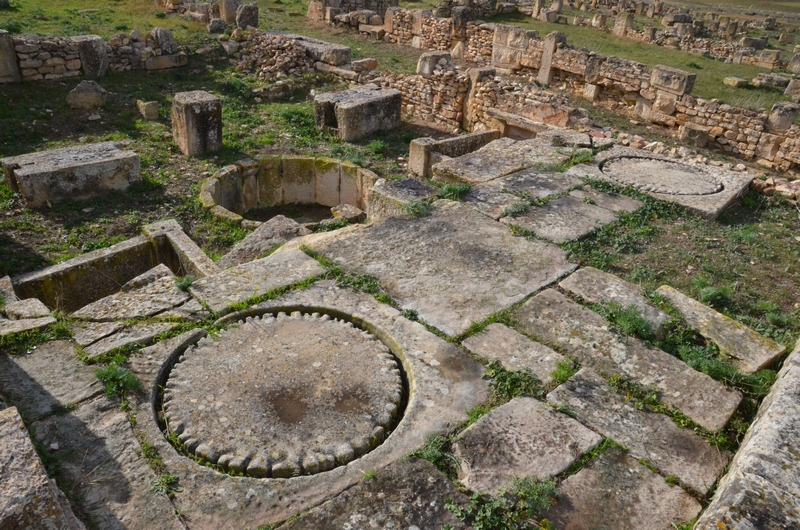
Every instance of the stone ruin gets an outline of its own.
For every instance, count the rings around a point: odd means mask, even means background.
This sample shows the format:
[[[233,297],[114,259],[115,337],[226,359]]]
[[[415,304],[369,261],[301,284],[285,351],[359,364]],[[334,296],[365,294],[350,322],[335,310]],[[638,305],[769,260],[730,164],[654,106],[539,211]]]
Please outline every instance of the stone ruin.
[[[376,85],[369,84],[338,93],[325,93],[315,96],[314,103],[315,120],[318,128],[330,131],[346,141],[353,141],[381,131],[393,129],[399,125],[401,116],[401,91],[394,89],[382,89]]]

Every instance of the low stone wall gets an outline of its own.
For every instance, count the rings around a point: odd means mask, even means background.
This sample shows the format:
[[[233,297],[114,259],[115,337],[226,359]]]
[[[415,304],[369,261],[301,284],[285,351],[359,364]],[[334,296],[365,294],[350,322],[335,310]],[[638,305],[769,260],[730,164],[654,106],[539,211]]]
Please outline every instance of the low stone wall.
[[[248,160],[224,167],[203,183],[200,193],[200,202],[218,216],[240,224],[243,220],[242,214],[252,209],[290,204],[315,204],[332,207],[347,203],[366,211],[369,190],[379,177],[372,172],[348,162],[343,162],[331,159],[294,156],[273,156],[254,161]]]
[[[800,443],[800,346],[786,359],[776,381],[760,408],[731,464],[728,474],[722,478],[711,503],[694,526],[695,530],[716,530],[720,528],[788,528],[800,518],[800,477],[797,473],[800,457],[796,449]]]

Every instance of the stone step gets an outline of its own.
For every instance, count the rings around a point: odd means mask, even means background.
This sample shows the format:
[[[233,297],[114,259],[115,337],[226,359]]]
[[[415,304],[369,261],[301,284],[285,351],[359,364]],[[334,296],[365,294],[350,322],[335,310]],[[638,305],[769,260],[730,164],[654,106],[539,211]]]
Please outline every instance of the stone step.
[[[42,329],[57,322],[56,318],[49,316],[45,317],[32,319],[14,320],[0,320],[0,337],[26,331]]]
[[[511,486],[514,478],[535,477],[542,479],[550,478],[565,470],[584,453],[601,443],[601,437],[570,417],[556,411],[547,405],[533,398],[517,398],[495,409],[462,432],[453,447],[460,464],[459,477],[463,484],[474,491],[495,495],[500,488]]]
[[[557,505],[547,513],[547,519],[555,524],[556,528],[583,528],[595,530],[646,529],[661,530],[675,529],[671,523],[690,522],[697,516],[702,508],[699,502],[679,487],[670,485],[659,475],[651,471],[621,450],[613,448],[602,453],[597,460],[565,480],[559,487],[560,496]]]
[[[596,229],[616,221],[616,216],[610,211],[595,205],[584,202],[580,199],[570,196],[566,196],[551,201],[541,206],[534,206],[518,216],[501,218],[500,222],[510,225],[516,225],[534,233],[538,237],[549,240],[555,243],[562,243],[578,239],[590,233]]]
[[[645,459],[658,468],[662,474],[675,476],[684,484],[704,494],[710,490],[730,459],[731,454],[711,446],[703,439],[689,430],[680,428],[668,416],[636,409],[635,405],[616,392],[596,373],[590,369],[583,368],[569,380],[548,394],[547,400],[557,406],[566,407],[582,424],[628,448],[631,455],[638,459]]]
[[[291,250],[286,252],[277,253],[261,259],[245,263],[225,270],[212,276],[195,281],[189,289],[192,295],[204,303],[215,313],[223,312],[236,304],[267,293],[272,290],[323,274],[326,270],[313,259],[300,250]]]
[[[697,330],[701,335],[717,344],[722,354],[731,358],[741,373],[750,374],[771,365],[786,351],[785,347],[767,338],[741,323],[730,318],[685,295],[670,286],[661,286],[656,292],[666,298],[679,312],[689,325]]]
[[[102,321],[125,320],[152,316],[184,303],[190,298],[189,294],[179,289],[173,276],[164,276],[142,287],[113,294],[89,304],[73,313],[74,318],[93,321]]]
[[[632,337],[622,337],[610,331],[607,322],[598,314],[571,301],[555,290],[550,289],[539,294],[514,311],[511,315],[525,333],[562,347],[567,355],[583,366],[592,368],[604,375],[616,374],[641,384],[656,388],[660,394],[660,399],[666,403],[671,403],[690,418],[707,429],[715,430],[723,428],[737,408],[742,398],[739,392],[730,389],[706,375],[693,369],[678,359],[661,350],[647,347],[642,341]]]
[[[92,344],[85,349],[89,359],[94,359],[108,353],[114,349],[135,344],[141,344],[145,345],[149,344],[161,334],[174,328],[177,324],[173,323],[159,323],[153,324],[142,323],[133,325],[106,337]]]
[[[586,267],[577,271],[559,283],[559,287],[572,294],[580,297],[587,302],[598,304],[607,304],[613,302],[625,308],[633,306],[637,309],[642,317],[651,325],[654,332],[659,333],[670,319],[668,314],[650,305],[647,299],[643,288],[628,282],[616,276],[591,267]]]
[[[482,332],[474,335],[464,340],[461,344],[474,354],[490,360],[498,359],[506,370],[519,371],[529,369],[542,383],[546,387],[553,383],[552,373],[556,370],[558,363],[568,359],[546,346],[531,340],[512,329],[500,324],[491,324]]]

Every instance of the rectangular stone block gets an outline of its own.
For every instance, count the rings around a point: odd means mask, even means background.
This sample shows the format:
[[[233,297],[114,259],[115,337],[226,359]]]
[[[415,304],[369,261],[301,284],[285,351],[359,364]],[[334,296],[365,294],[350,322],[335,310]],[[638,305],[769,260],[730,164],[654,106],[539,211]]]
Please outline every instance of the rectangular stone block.
[[[337,161],[328,159],[316,159],[315,164],[315,202],[323,206],[334,207],[341,203],[340,198],[340,166]]]
[[[281,177],[283,192],[283,200],[284,204],[312,204],[316,203],[315,171],[315,162],[313,158],[305,157],[283,156],[281,163]]]
[[[76,36],[72,39],[77,45],[83,72],[85,79],[91,80],[95,80],[104,76],[109,66],[109,60],[106,42],[102,37],[95,35]]]
[[[352,141],[382,130],[389,130],[399,125],[401,110],[401,91],[394,89],[382,89],[372,84],[337,93],[325,93],[317,95],[314,102],[315,112],[315,120],[319,128],[324,128],[335,131],[337,135],[346,141]]]
[[[222,146],[222,105],[220,99],[205,91],[199,90],[190,92],[183,92],[175,95],[172,108],[172,124],[174,140],[186,156],[196,156],[219,150]]]
[[[283,203],[283,191],[281,179],[281,160],[278,155],[273,157],[265,157],[258,162],[258,190],[259,204],[263,207],[279,205]]]
[[[359,168],[354,164],[347,162],[340,163],[340,204],[351,204],[365,211],[364,203],[361,199],[359,176]]]
[[[17,55],[11,35],[6,30],[0,30],[0,83],[13,83],[22,81],[22,77],[17,59]]]
[[[101,143],[64,148],[0,159],[0,166],[13,190],[19,192],[25,200],[27,207],[36,208],[51,203],[66,200],[79,200],[101,195],[113,190],[124,190],[141,180],[139,157],[132,151],[123,151],[113,142]]]
[[[654,67],[651,72],[650,83],[652,87],[672,93],[679,96],[684,94],[691,93],[696,79],[696,74],[691,74],[678,69],[659,65]]]
[[[221,18],[228,24],[236,24],[236,16],[237,10],[242,4],[242,0],[220,0],[219,3],[220,18]]]
[[[153,57],[146,60],[145,67],[148,70],[158,70],[174,68],[185,66],[188,64],[188,56],[182,52],[181,53],[170,55],[164,55]]]

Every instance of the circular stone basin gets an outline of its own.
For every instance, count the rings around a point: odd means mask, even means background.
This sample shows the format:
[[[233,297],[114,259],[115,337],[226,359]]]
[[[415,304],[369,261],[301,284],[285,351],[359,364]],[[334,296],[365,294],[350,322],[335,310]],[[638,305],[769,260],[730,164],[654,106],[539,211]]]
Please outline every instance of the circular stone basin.
[[[186,450],[206,462],[215,463],[226,469],[256,477],[285,477],[322,472],[347,463],[381,443],[394,423],[401,405],[403,382],[397,360],[379,340],[349,323],[316,313],[310,315],[296,312],[289,316],[283,313],[248,319],[237,327],[223,331],[216,340],[207,337],[185,352],[170,374],[164,394],[165,417],[170,430],[178,435]]]
[[[723,190],[724,186],[712,173],[709,169],[702,166],[693,166],[673,161],[645,158],[621,157],[609,160],[602,167],[602,172],[621,184],[633,186],[644,191],[674,195],[707,195],[717,193]]]

